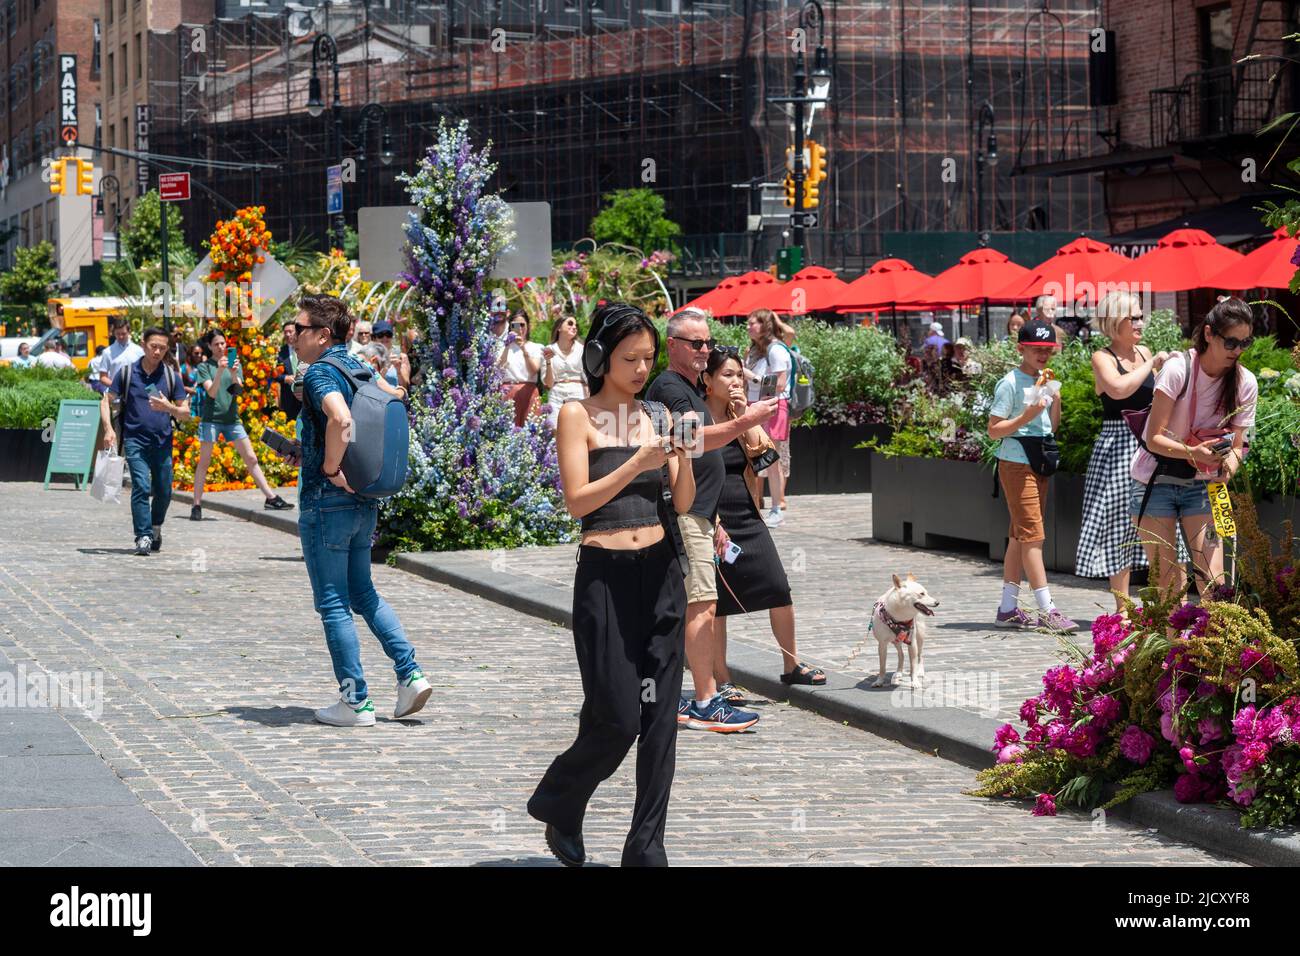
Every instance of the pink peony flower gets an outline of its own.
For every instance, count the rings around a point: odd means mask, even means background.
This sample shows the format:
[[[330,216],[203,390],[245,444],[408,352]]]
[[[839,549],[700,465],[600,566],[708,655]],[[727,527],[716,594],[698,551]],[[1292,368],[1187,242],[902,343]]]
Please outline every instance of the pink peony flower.
[[[1024,701],[1021,706],[1019,712],[1019,717],[1027,726],[1032,727],[1036,726],[1039,720],[1038,711],[1039,699],[1035,697]]]
[[[1053,816],[1057,815],[1057,809],[1053,795],[1046,793],[1040,793],[1036,800],[1035,806],[1032,812],[1033,816]]]
[[[995,734],[995,741],[992,750],[999,751],[1010,744],[1019,743],[1021,738],[1019,734],[1011,724],[1007,723],[1000,726]]]
[[[1003,764],[1013,762],[1021,762],[1023,758],[1024,747],[1019,744],[1012,743],[1003,747],[998,751],[996,763]]]
[[[1189,774],[1198,774],[1199,768],[1195,760],[1196,755],[1194,749],[1190,746],[1185,745],[1179,749],[1178,754]]]
[[[1121,754],[1127,759],[1141,766],[1145,765],[1150,759],[1155,745],[1155,739],[1135,724],[1130,724],[1126,729],[1120,739],[1119,744]]]
[[[1103,695],[1095,698],[1088,703],[1087,709],[1094,719],[1093,726],[1099,729],[1103,729],[1111,724],[1119,717],[1120,705],[1118,700],[1108,695]]]
[[[1200,736],[1199,745],[1205,746],[1215,741],[1223,739],[1224,734],[1221,722],[1216,717],[1204,717],[1198,722],[1197,729]]]
[[[1166,712],[1161,714],[1159,722],[1162,737],[1170,743],[1178,743],[1178,738],[1173,726],[1173,719],[1170,713]]]

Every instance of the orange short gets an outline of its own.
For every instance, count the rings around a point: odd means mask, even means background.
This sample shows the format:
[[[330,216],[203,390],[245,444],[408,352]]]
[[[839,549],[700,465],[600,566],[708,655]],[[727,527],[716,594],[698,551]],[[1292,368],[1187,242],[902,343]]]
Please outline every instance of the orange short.
[[[1045,540],[1044,516],[1048,487],[1048,479],[1035,473],[1029,465],[999,459],[998,466],[999,479],[1010,514],[1009,538],[1024,543],[1040,542]]]

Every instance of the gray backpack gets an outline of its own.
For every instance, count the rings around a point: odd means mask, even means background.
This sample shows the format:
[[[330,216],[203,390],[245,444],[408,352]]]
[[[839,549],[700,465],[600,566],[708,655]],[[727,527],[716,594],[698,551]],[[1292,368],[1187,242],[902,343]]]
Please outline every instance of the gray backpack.
[[[353,431],[345,452],[342,464],[344,476],[357,495],[366,498],[385,498],[397,494],[406,483],[409,459],[409,421],[407,409],[401,398],[386,391],[377,384],[371,369],[354,370],[334,356],[323,356],[317,361],[330,365],[343,373],[354,389],[350,403]]]
[[[787,346],[792,362],[790,393],[788,404],[789,417],[792,421],[815,403],[814,372],[814,364],[800,353],[795,352]]]

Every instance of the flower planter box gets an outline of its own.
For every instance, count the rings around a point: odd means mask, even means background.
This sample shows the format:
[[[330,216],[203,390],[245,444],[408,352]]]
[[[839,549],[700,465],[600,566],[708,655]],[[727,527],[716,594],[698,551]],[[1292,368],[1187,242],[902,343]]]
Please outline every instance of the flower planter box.
[[[872,488],[872,453],[854,446],[875,437],[887,440],[892,430],[886,425],[855,425],[824,424],[791,429],[790,446],[792,468],[786,494],[841,494],[870,492]]]
[[[986,546],[990,559],[999,562],[1005,557],[1009,517],[1003,497],[992,497],[992,473],[980,463],[920,458],[889,458],[872,451],[872,496],[873,536],[879,540],[925,548],[943,547],[951,538]],[[1085,479],[1079,475],[1059,473],[1051,479],[1044,522],[1047,538],[1044,549],[1044,562],[1047,570],[1073,574],[1079,537]],[[1278,497],[1257,503],[1261,527],[1276,539],[1281,533],[1284,519],[1300,522],[1300,498]]]
[[[0,429],[0,481],[19,481],[28,482],[44,480],[51,447],[50,443],[42,440],[42,431],[38,429]]]

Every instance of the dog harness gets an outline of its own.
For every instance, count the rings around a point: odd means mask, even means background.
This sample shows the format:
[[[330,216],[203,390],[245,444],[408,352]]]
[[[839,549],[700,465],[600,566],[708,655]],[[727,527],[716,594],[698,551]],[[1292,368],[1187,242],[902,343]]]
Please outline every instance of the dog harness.
[[[904,622],[896,619],[888,613],[882,601],[877,601],[873,608],[873,614],[878,616],[888,629],[895,635],[893,643],[898,644],[910,645],[915,619]]]

